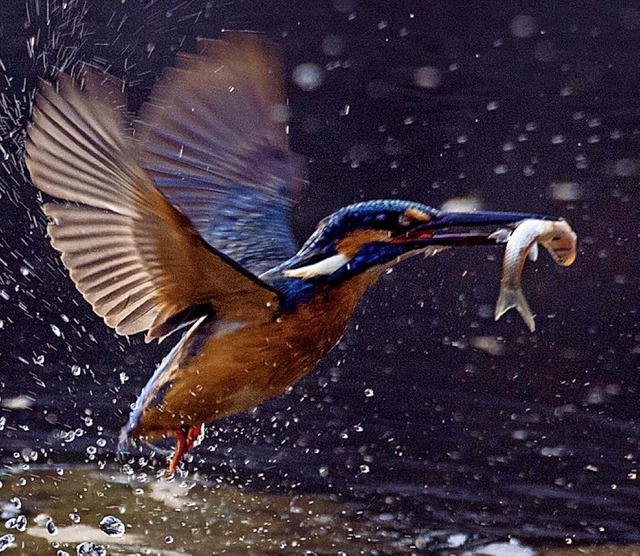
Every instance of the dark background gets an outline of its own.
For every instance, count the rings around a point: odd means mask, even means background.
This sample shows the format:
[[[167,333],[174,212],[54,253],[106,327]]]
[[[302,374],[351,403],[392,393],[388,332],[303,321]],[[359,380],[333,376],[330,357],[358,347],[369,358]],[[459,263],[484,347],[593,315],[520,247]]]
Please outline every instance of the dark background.
[[[142,102],[162,69],[179,49],[192,50],[197,36],[215,37],[221,27],[261,30],[282,45],[291,110],[291,147],[309,159],[309,181],[292,223],[301,243],[321,217],[350,202],[381,197],[410,199],[437,206],[454,197],[474,198],[488,209],[548,213],[566,217],[579,235],[579,256],[572,268],[557,267],[545,253],[524,272],[525,293],[537,316],[537,333],[530,334],[514,311],[497,323],[491,318],[501,274],[500,251],[480,249],[445,253],[432,260],[411,260],[387,275],[363,298],[341,344],[289,394],[268,402],[253,412],[214,424],[188,468],[261,489],[330,491],[346,499],[366,498],[373,511],[400,511],[409,526],[445,527],[457,531],[520,535],[544,541],[585,540],[640,541],[638,476],[638,418],[640,331],[638,314],[640,9],[634,2],[434,2],[339,0],[320,2],[88,1],[85,14],[77,2],[4,0],[0,6],[1,170],[0,183],[0,457],[5,463],[111,461],[118,431],[139,391],[169,346],[144,346],[140,338],[119,339],[93,314],[72,285],[47,241],[37,193],[24,178],[20,143],[37,79],[77,60],[89,61],[126,80],[133,111]],[[315,63],[323,69],[324,83],[314,91],[302,91],[290,78],[300,63]],[[416,86],[415,70],[426,65],[438,69],[441,81],[434,89]],[[338,50],[327,49],[327,36],[338,36]]]

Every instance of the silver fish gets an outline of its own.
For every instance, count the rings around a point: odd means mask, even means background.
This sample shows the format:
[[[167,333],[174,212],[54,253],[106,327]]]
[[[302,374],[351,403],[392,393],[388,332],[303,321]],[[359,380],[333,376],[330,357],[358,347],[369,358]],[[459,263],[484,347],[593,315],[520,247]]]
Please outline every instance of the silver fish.
[[[499,235],[505,232],[501,230],[497,232],[497,237],[505,237],[506,243],[500,294],[495,309],[495,320],[497,320],[508,310],[515,307],[522,317],[531,332],[535,331],[535,323],[533,314],[521,290],[521,276],[527,256],[535,261],[538,255],[538,243],[546,248],[556,262],[561,265],[568,266],[572,264],[576,257],[576,247],[577,237],[567,222],[561,219],[556,221],[529,219],[521,222],[508,237]]]

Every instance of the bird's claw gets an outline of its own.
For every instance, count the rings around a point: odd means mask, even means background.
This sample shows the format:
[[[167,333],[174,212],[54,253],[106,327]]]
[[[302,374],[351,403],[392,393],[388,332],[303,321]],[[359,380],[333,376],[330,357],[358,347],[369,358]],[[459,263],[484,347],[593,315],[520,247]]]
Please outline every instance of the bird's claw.
[[[178,466],[183,456],[193,448],[200,435],[202,429],[202,425],[196,426],[184,426],[174,432],[176,443],[175,450],[166,473],[168,475],[173,474]]]

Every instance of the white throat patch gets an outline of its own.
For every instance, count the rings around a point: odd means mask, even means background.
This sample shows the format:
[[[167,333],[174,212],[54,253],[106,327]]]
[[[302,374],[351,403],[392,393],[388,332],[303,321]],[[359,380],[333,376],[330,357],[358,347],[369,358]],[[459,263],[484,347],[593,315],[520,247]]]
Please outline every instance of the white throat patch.
[[[284,270],[283,274],[288,277],[306,279],[333,274],[336,271],[349,262],[349,260],[342,254],[337,254],[310,265],[298,268]]]

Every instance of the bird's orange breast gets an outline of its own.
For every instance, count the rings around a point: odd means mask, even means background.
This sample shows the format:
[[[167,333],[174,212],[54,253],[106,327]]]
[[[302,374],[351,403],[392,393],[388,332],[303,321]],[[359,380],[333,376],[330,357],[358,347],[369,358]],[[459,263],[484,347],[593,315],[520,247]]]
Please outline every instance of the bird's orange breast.
[[[156,389],[148,397],[155,398],[152,404],[147,400],[140,422],[133,435],[159,436],[182,426],[195,426],[246,410],[282,392],[312,370],[323,356],[337,343],[360,297],[377,276],[370,273],[358,276],[338,287],[319,292],[310,303],[298,305],[294,311],[283,314],[275,320],[261,324],[251,325],[220,336],[213,335],[207,339],[198,354],[194,355],[178,352],[167,368]],[[157,400],[157,393],[163,387],[161,400]]]

